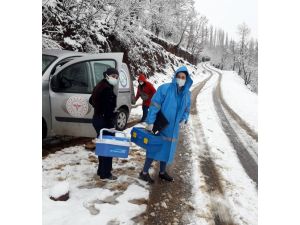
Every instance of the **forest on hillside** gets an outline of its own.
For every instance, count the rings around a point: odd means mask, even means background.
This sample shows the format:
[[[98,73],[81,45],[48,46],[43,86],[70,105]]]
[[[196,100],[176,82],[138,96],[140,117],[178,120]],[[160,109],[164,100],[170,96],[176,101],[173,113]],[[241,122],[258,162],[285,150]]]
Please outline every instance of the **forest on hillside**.
[[[202,61],[210,59],[215,66],[221,69],[237,71],[246,83],[253,91],[257,92],[257,77],[258,41],[250,38],[250,28],[245,24],[241,24],[237,29],[239,40],[232,40],[223,29],[212,26],[206,16],[198,13],[195,8],[193,0],[43,0],[42,11],[42,26],[43,48],[56,48],[93,53],[121,51],[125,53],[125,61],[129,64],[132,74],[141,71],[149,74],[163,71],[166,64],[180,65],[182,58],[188,62],[195,65]],[[175,59],[171,55],[180,57]]]

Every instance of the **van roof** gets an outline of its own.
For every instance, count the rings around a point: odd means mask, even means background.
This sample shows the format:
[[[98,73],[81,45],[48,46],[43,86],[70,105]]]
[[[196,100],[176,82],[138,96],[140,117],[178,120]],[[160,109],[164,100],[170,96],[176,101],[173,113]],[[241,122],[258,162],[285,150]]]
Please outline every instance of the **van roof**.
[[[68,50],[51,49],[43,49],[42,52],[42,54],[51,55],[58,57],[65,56],[81,56],[86,55],[86,53],[70,51]]]

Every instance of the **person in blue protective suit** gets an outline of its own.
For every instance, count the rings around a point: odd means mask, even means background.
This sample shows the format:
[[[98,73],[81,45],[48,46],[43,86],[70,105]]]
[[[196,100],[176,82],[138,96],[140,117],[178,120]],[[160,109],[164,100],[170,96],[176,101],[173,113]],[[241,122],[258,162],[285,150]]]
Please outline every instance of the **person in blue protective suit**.
[[[175,155],[179,132],[179,128],[184,128],[189,116],[191,100],[191,93],[189,90],[193,82],[186,67],[182,66],[175,71],[174,77],[171,83],[167,83],[160,86],[152,99],[146,121],[146,130],[152,131],[154,122],[155,122],[157,114],[160,110],[169,122],[168,126],[159,133],[165,141],[160,151],[156,152],[147,153],[143,171],[140,171],[139,178],[152,184],[154,181],[150,176],[148,171],[154,159],[155,160],[160,161],[160,167],[159,178],[170,182],[174,180],[166,171],[167,164],[171,164]]]

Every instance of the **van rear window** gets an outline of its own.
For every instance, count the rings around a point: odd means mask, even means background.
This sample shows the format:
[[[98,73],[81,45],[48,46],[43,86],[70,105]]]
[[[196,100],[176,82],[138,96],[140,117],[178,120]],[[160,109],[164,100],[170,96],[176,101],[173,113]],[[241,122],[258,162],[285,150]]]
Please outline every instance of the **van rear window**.
[[[109,68],[115,68],[115,61],[111,60],[100,60],[98,61],[94,61],[92,62],[93,66],[94,73],[95,77],[96,84],[102,80],[104,78],[103,73],[105,71]]]
[[[42,58],[42,74],[44,74],[44,73],[49,66],[57,59],[57,57],[49,55],[44,55],[43,53]]]

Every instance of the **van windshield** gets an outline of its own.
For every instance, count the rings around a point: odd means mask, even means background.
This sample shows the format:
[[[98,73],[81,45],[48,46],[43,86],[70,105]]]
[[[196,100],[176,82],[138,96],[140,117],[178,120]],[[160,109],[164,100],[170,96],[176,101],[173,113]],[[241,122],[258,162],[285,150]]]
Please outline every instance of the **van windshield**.
[[[42,74],[44,74],[44,73],[49,66],[57,59],[57,57],[49,55],[44,55],[43,53],[42,58]]]

